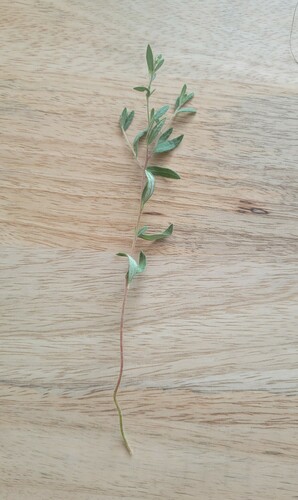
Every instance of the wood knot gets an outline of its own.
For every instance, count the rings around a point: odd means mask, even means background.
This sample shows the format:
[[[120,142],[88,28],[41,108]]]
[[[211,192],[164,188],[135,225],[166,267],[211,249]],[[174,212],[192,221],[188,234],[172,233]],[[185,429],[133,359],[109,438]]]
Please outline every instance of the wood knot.
[[[237,212],[240,213],[248,213],[248,212],[259,215],[268,215],[269,213],[268,211],[262,208],[253,206],[253,204],[251,201],[247,200],[240,200],[240,203]]]

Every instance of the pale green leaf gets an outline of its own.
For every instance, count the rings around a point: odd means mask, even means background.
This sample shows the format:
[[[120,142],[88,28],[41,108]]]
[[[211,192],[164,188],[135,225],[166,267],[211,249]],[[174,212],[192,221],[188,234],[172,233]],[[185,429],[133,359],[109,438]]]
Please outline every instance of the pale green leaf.
[[[176,114],[181,113],[196,113],[196,109],[192,107],[188,107],[184,108],[180,108],[176,113]]]
[[[168,178],[176,179],[180,179],[180,178],[179,174],[174,171],[174,170],[163,167],[155,166],[151,166],[146,169],[148,171],[155,176],[160,176]]]
[[[128,266],[127,279],[129,285],[138,271],[138,264],[133,257],[132,257],[126,253],[123,253],[121,252],[116,254],[119,256],[123,256],[128,258]]]
[[[164,63],[164,59],[161,59],[161,60],[157,62],[155,67],[155,71],[158,71],[163,64]]]
[[[145,172],[147,178],[147,181],[142,194],[142,198],[141,202],[142,204],[142,208],[144,207],[145,203],[149,200],[152,195],[154,191],[155,182],[154,175],[149,172],[148,173],[146,169]]]
[[[151,130],[148,136],[147,140],[148,144],[151,144],[158,135],[162,128],[165,122],[165,119],[161,119],[163,120],[157,122],[156,124]]]
[[[183,105],[194,97],[194,93],[192,91],[190,94],[186,95],[182,98],[180,100],[180,106]]]
[[[135,152],[136,156],[138,156],[138,150],[139,142],[142,138],[142,137],[146,135],[147,131],[147,129],[141,130],[143,131],[138,132],[133,141],[133,148]]]
[[[134,117],[134,111],[131,111],[128,115],[124,123],[123,129],[124,129],[125,132],[129,127]]]
[[[181,142],[184,136],[182,135],[179,136],[171,140],[163,141],[159,141],[156,146],[154,151],[156,152],[154,153],[164,153],[172,150],[176,148]]]
[[[124,125],[127,118],[128,114],[127,108],[124,108],[120,116],[120,121],[119,119],[120,127],[123,128],[124,128]]]
[[[149,92],[149,89],[147,87],[141,86],[136,86],[138,87],[134,87],[133,89],[140,92],[145,92],[143,91]]]
[[[173,128],[170,128],[168,129],[160,136],[159,141],[160,142],[166,141],[170,136],[173,131]]]
[[[149,44],[148,44],[147,48],[146,55],[147,64],[149,72],[150,73],[152,74],[154,70],[154,62],[152,50]]]
[[[138,235],[139,238],[149,241],[155,241],[163,239],[169,237],[173,232],[173,224],[171,224],[166,230],[161,233],[151,234],[145,234],[145,232],[147,229],[147,227],[145,226],[139,230]]]
[[[139,263],[137,272],[140,273],[142,273],[146,268],[147,261],[146,260],[146,255],[141,251],[139,255]]]
[[[169,107],[168,105],[165,105],[155,112],[154,117],[155,120],[159,119],[168,111]]]
[[[128,265],[127,280],[128,284],[130,284],[135,276],[137,275],[135,274],[141,273],[145,270],[146,266],[146,257],[144,253],[140,251],[139,258],[139,263],[137,263],[133,257],[126,253],[125,253],[120,252],[116,254],[119,256],[123,256],[128,258]]]

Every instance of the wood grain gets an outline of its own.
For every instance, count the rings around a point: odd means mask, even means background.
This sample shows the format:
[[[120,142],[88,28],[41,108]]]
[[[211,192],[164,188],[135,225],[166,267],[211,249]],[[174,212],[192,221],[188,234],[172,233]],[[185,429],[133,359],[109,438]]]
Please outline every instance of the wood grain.
[[[65,0],[1,2],[0,58],[1,128],[0,266],[1,348],[0,379],[1,414],[0,464],[0,500],[187,499],[214,500],[286,500],[298,498],[297,242],[297,156],[298,68],[290,56],[288,40],[295,1],[198,1],[170,2]],[[184,80],[196,93],[197,116],[177,119],[176,129],[186,134],[182,145],[169,158],[171,167],[181,173],[180,182],[161,180],[142,220],[158,230],[173,222],[176,229],[171,239],[155,244],[142,242],[148,256],[148,268],[142,279],[136,280],[129,294],[125,333],[126,366],[120,397],[134,457],[130,458],[121,444],[112,394],[119,367],[118,332],[125,263],[114,254],[129,249],[137,212],[140,175],[118,130],[118,115],[124,105],[138,110],[131,136],[144,122],[144,98],[131,90],[145,80],[144,50],[148,41],[167,58],[159,79],[154,105],[173,102]],[[293,34],[293,50],[298,53],[297,22]]]

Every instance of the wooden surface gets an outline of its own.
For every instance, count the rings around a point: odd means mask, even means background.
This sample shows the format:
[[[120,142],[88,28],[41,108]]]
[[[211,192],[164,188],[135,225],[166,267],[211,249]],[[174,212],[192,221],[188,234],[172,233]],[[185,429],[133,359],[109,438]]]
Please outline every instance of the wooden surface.
[[[76,0],[2,1],[0,41],[1,83],[1,291],[1,379],[0,500],[186,499],[213,500],[281,500],[298,498],[297,365],[297,157],[298,67],[291,58],[288,41],[295,0],[238,0],[130,1]],[[180,182],[161,180],[142,220],[157,229],[175,222],[174,237],[158,244],[144,244],[148,257],[148,268],[143,278],[135,281],[129,296],[125,338],[126,365],[120,398],[134,455],[131,459],[121,444],[112,396],[119,365],[118,333],[125,261],[114,256],[116,252],[129,250],[136,215],[140,176],[118,130],[118,116],[124,104],[138,111],[131,135],[144,123],[144,97],[132,91],[133,86],[145,82],[144,50],[148,42],[167,59],[156,85],[155,106],[173,101],[184,80],[196,94],[197,116],[177,119],[177,132],[183,131],[186,138],[167,163],[182,174]],[[293,49],[298,55],[298,21],[293,33]]]

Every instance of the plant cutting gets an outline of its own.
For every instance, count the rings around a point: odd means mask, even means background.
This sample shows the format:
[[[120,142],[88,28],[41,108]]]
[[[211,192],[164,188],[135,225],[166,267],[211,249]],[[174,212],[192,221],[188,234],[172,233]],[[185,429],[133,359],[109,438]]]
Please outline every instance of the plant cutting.
[[[130,111],[125,107],[121,114],[119,122],[121,131],[134,159],[141,170],[141,184],[139,206],[130,253],[120,252],[116,255],[127,258],[128,268],[126,274],[120,321],[120,369],[113,395],[114,402],[118,412],[120,431],[124,444],[128,452],[132,454],[124,429],[122,412],[117,397],[122,378],[124,366],[124,351],[123,344],[125,311],[129,289],[134,278],[146,270],[146,254],[141,250],[136,257],[136,246],[139,239],[153,242],[170,237],[173,232],[173,224],[171,224],[163,231],[155,233],[149,230],[148,226],[141,226],[141,218],[144,207],[154,193],[156,178],[162,177],[172,179],[180,179],[179,174],[166,166],[156,164],[156,156],[164,155],[178,147],[183,138],[183,134],[172,138],[174,119],[181,113],[191,114],[196,112],[195,108],[191,107],[187,104],[194,96],[194,92],[188,93],[185,83],[175,101],[172,115],[168,117],[170,106],[165,105],[157,109],[151,107],[151,96],[156,91],[152,87],[158,70],[162,67],[164,60],[161,54],[155,57],[149,44],[146,51],[146,57],[148,72],[148,85],[134,87],[135,91],[143,93],[146,99],[146,126],[136,134],[131,142],[128,137],[127,131],[133,121],[135,111]],[[144,146],[144,153],[142,160],[139,155],[139,149],[142,142]]]

